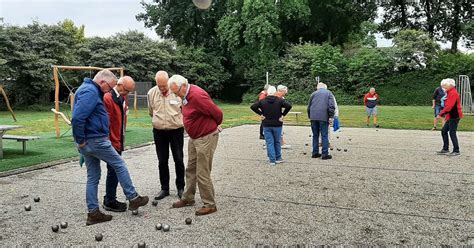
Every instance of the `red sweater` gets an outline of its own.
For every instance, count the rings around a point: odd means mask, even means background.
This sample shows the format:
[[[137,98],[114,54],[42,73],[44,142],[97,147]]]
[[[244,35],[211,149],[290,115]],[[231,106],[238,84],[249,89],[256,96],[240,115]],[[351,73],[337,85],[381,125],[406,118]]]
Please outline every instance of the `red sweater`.
[[[446,114],[446,121],[450,120],[451,119],[463,118],[462,106],[461,105],[460,97],[456,89],[454,87],[446,91],[447,97],[445,101],[445,105],[442,111],[441,111],[439,115],[441,116],[445,116]]]
[[[259,98],[258,99],[259,101],[265,99],[267,95],[266,91],[261,91],[259,94]]]
[[[128,108],[126,104],[121,105],[120,102],[123,98],[119,99],[118,96],[114,90],[105,94],[104,95],[103,100],[104,104],[109,116],[110,129],[109,138],[111,142],[113,147],[118,151],[124,151],[124,134],[126,122],[125,118],[125,114]]]
[[[223,113],[217,106],[206,91],[195,85],[190,85],[189,91],[185,99],[188,103],[184,104],[183,102],[182,110],[184,126],[188,134],[193,140],[207,135],[217,130],[218,125],[222,124],[223,118]]]

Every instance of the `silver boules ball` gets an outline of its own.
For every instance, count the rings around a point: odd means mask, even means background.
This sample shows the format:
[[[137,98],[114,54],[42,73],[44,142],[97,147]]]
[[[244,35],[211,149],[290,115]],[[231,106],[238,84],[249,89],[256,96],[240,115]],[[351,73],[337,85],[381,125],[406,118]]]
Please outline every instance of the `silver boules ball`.
[[[157,224],[155,226],[156,231],[157,230],[161,230],[162,228],[163,227],[161,223]]]
[[[163,231],[166,232],[170,231],[170,226],[166,224],[164,224],[163,227]]]

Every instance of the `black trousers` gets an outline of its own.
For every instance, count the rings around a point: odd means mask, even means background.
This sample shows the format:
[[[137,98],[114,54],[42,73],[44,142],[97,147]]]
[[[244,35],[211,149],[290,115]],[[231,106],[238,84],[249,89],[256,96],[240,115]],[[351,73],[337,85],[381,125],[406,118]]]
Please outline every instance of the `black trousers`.
[[[106,188],[106,193],[104,197],[104,205],[108,205],[113,204],[116,200],[116,195],[118,183],[118,179],[115,170],[108,164],[107,163],[107,167]],[[122,155],[122,151],[117,151],[119,155]]]
[[[259,139],[264,139],[263,124],[263,120],[260,125],[260,134]]]
[[[453,152],[460,152],[457,136],[456,132],[457,130],[460,119],[451,119],[445,123],[441,131],[442,136],[443,140],[443,150],[449,150],[449,144],[448,131],[450,137],[453,144]]]
[[[156,151],[159,163],[158,165],[159,169],[160,181],[162,190],[169,190],[169,183],[170,179],[168,162],[169,158],[169,153],[170,147],[172,153],[175,164],[176,180],[176,186],[178,190],[184,190],[185,184],[185,169],[183,161],[184,132],[184,128],[178,128],[180,129],[168,130],[163,130],[153,129],[154,140],[155,144]]]

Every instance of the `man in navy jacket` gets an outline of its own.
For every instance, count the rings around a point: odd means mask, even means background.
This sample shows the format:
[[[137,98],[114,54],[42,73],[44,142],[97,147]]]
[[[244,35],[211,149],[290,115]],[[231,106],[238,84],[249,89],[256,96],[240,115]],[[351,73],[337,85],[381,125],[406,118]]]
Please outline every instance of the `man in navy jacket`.
[[[76,92],[74,108],[72,121],[73,135],[79,151],[84,157],[87,169],[86,199],[88,211],[88,215],[86,224],[90,225],[112,220],[112,216],[102,213],[99,209],[97,194],[101,172],[100,161],[103,160],[114,169],[116,173],[125,195],[129,201],[129,210],[135,210],[148,203],[148,197],[138,195],[133,184],[125,162],[113,147],[109,139],[109,123],[108,114],[104,106],[103,99],[104,93],[109,92],[117,82],[116,76],[110,70],[102,70],[97,73],[93,80],[89,78],[85,78],[83,83]]]

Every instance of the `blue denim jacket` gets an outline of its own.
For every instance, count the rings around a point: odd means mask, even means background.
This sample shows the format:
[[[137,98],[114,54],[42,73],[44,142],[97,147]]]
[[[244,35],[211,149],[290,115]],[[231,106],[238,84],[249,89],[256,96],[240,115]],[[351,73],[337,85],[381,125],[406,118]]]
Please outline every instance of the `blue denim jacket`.
[[[83,83],[76,92],[75,97],[74,109],[71,124],[72,122],[73,135],[76,143],[80,144],[84,143],[88,139],[94,138],[109,137],[109,118],[103,102],[103,94],[99,86],[93,82],[91,78],[85,78]]]

